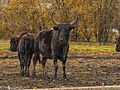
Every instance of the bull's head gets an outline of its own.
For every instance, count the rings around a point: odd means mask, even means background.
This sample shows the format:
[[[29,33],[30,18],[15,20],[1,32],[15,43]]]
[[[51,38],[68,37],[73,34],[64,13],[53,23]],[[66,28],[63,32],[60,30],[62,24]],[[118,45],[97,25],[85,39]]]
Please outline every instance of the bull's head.
[[[10,50],[14,52],[17,51],[18,39],[17,37],[13,37],[10,41]]]
[[[74,21],[70,23],[59,23],[56,21],[55,20],[53,17],[54,11],[53,11],[51,15],[53,23],[56,25],[57,25],[57,27],[53,27],[53,29],[59,32],[59,37],[58,35],[59,42],[63,45],[65,45],[67,42],[69,38],[70,31],[76,27],[71,26],[73,25],[77,22],[78,18],[78,15],[76,11],[76,17]]]

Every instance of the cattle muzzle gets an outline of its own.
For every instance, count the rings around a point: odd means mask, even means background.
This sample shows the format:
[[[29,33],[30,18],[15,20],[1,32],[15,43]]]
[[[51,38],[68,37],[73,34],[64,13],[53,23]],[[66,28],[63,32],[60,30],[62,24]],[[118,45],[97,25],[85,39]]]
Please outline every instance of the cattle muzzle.
[[[17,50],[17,46],[13,45],[15,46],[10,46],[10,50],[13,52],[16,52]]]
[[[16,52],[18,50],[14,49],[9,49],[13,52]]]
[[[65,39],[59,39],[60,44],[65,45],[66,43]]]

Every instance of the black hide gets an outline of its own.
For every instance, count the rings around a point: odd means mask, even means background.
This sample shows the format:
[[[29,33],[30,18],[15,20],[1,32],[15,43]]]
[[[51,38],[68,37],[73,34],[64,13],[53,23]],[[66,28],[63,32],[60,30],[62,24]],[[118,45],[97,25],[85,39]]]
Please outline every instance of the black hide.
[[[29,33],[23,33],[25,34],[21,34],[20,37],[15,37],[11,39],[10,44],[10,50],[13,51],[18,51],[18,57],[20,61],[20,65],[21,69],[20,68],[20,73],[23,77],[23,75],[29,76],[29,68],[31,60],[33,54],[34,46],[34,37]]]
[[[39,53],[40,54],[44,57],[42,59],[43,75],[44,75],[45,64],[48,58],[49,59],[53,59],[53,61],[55,68],[55,73],[54,77],[56,78],[57,76],[58,64],[57,66],[57,61],[59,58],[61,62],[62,60],[63,71],[63,75],[64,79],[66,77],[65,70],[66,67],[65,66],[67,58],[69,47],[69,43],[68,43],[70,31],[70,30],[75,27],[70,27],[70,25],[68,24],[59,24],[58,27],[53,27],[54,30],[44,30],[38,33],[38,35],[36,35],[34,42],[34,59],[33,57],[34,70],[33,75],[35,75],[35,68],[37,60],[37,59],[41,60],[40,59]]]

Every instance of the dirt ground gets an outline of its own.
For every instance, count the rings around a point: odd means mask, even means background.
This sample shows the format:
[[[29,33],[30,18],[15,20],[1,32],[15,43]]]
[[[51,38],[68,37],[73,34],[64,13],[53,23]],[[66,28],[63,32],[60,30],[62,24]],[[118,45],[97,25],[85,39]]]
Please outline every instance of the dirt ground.
[[[97,86],[116,85],[120,85],[120,58],[112,56],[113,57],[103,56],[105,57],[94,56],[96,57],[90,56],[81,56],[69,54],[69,57],[67,61],[66,68],[67,79],[63,79],[62,74],[63,74],[61,62],[59,60],[58,63],[59,67],[58,72],[58,76],[57,80],[55,80],[53,79],[54,71],[53,61],[52,60],[48,60],[46,64],[46,77],[43,77],[42,74],[42,69],[41,65],[37,64],[37,68],[36,66],[37,72],[37,77],[32,77],[32,74],[33,66],[31,61],[30,72],[30,77],[22,77],[19,72],[20,68],[19,61],[17,57],[17,53],[4,52],[7,54],[5,56],[1,57],[0,58],[0,86],[8,86],[18,88],[35,88],[33,87],[42,88],[52,88],[67,87],[71,87],[90,86]]]

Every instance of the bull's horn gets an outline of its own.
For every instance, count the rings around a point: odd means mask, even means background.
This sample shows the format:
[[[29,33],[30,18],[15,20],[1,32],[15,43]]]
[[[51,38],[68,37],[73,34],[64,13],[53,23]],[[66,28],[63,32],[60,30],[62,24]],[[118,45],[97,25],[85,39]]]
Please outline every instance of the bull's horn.
[[[79,13],[75,12],[76,13],[76,17],[74,21],[70,23],[70,25],[74,25],[78,20],[78,14]]]
[[[53,19],[53,15],[55,11],[56,10],[54,10],[51,15],[52,20],[55,25],[59,25],[59,23],[55,21],[54,17]]]

